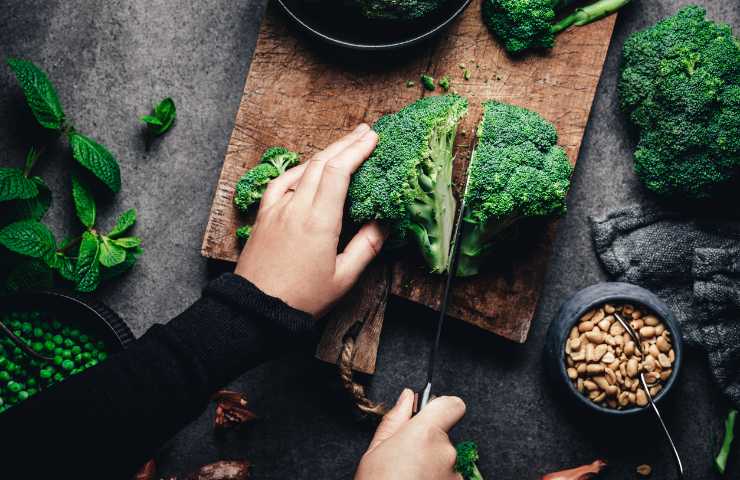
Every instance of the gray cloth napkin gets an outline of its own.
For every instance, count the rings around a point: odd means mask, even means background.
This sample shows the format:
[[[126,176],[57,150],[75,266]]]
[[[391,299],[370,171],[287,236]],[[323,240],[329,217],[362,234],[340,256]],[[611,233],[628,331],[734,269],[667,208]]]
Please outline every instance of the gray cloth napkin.
[[[718,384],[733,402],[740,407],[740,222],[730,221],[698,220],[673,212],[651,207],[633,206],[609,212],[604,218],[590,218],[595,250],[607,273],[616,280],[637,284],[654,292],[672,308],[681,326],[685,342],[706,350],[712,372]]]

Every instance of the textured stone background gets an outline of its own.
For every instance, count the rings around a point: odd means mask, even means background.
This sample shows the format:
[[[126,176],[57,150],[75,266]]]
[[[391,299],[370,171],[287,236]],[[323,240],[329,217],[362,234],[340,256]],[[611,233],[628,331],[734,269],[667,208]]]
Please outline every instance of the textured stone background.
[[[145,239],[145,256],[130,276],[102,290],[101,298],[115,308],[139,336],[152,324],[172,317],[197,298],[206,280],[224,268],[201,259],[199,250],[207,215],[264,8],[264,0],[107,0],[3,0],[0,18],[0,57],[23,56],[44,67],[59,89],[63,106],[81,130],[109,146],[122,164],[123,190],[113,206],[103,207],[102,224],[109,224],[117,212],[133,206],[141,213],[137,233]],[[626,35],[674,12],[685,0],[637,0],[620,17],[576,171],[568,215],[562,222],[544,293],[529,341],[523,346],[509,344],[465,325],[450,323],[443,339],[437,388],[460,395],[468,402],[468,414],[452,436],[477,440],[482,448],[481,470],[491,479],[533,479],[550,470],[605,458],[613,465],[603,479],[633,478],[635,465],[646,462],[654,466],[654,478],[674,478],[669,452],[650,419],[629,423],[610,424],[566,410],[545,381],[541,355],[544,332],[564,297],[585,286],[605,279],[591,248],[586,217],[641,198],[645,195],[631,172],[631,141],[617,108],[616,77],[620,50]],[[355,421],[336,388],[334,371],[312,360],[310,350],[265,365],[237,379],[235,386],[248,392],[254,409],[264,418],[241,434],[217,439],[211,434],[211,412],[206,412],[164,447],[159,458],[164,473],[181,472],[220,458],[249,458],[255,463],[254,478],[348,478],[370,437],[371,428]],[[727,406],[707,377],[706,363],[697,352],[689,352],[683,378],[665,409],[691,478],[712,478],[711,461],[719,445]],[[379,359],[379,372],[372,381],[372,397],[392,402],[403,386],[421,385],[433,316],[426,310],[395,300],[389,308]],[[35,125],[7,68],[0,68],[0,165],[20,165],[27,148],[45,138]],[[76,228],[67,194],[68,148],[53,141],[38,171],[58,194],[48,219],[58,234]],[[136,117],[147,112],[153,102],[170,94],[178,104],[178,123],[174,130],[147,150]],[[740,4],[735,0],[704,0],[711,16],[740,28]],[[735,448],[727,478],[740,477],[740,448]]]

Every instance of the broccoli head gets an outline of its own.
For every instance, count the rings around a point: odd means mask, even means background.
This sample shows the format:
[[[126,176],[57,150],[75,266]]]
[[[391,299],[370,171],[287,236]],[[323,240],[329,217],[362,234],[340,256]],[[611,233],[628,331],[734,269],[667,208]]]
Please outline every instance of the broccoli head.
[[[426,262],[432,272],[441,273],[447,269],[456,204],[451,190],[452,176],[453,148],[458,124],[467,111],[467,99],[454,94],[425,97],[395,113],[381,117],[373,127],[379,137],[376,149],[353,176],[349,189],[349,210],[351,218],[358,224],[377,219],[393,226],[392,241],[403,243],[410,238],[417,243]]]
[[[413,20],[424,16],[434,11],[448,0],[357,0],[362,13],[365,16],[372,19],[391,20]]]
[[[557,133],[554,126],[535,112],[523,108],[494,101],[484,102],[484,114],[477,131],[478,141],[471,158],[465,195],[465,206],[457,276],[468,276],[477,274],[484,261],[490,254],[497,235],[521,219],[564,214],[566,207],[566,198],[572,167],[564,150],[557,146]]]
[[[631,35],[624,44],[619,90],[621,106],[640,134],[635,154],[635,172],[647,187],[658,194],[697,198],[710,197],[719,186],[737,177],[740,167],[740,44],[729,26],[706,20],[704,8],[690,5],[652,27]]]
[[[257,165],[245,173],[237,183],[235,188],[234,203],[240,211],[245,212],[249,209],[249,207],[260,200],[269,182],[283,173],[288,169],[298,165],[299,161],[299,155],[283,147],[270,147],[265,151]]]
[[[464,480],[484,480],[482,475],[479,470],[476,463],[479,459],[478,447],[476,443],[471,441],[467,441],[456,444],[456,450],[457,454],[455,466],[455,471],[461,474]]]
[[[577,8],[560,20],[556,22],[557,15],[580,0],[483,0],[482,11],[484,21],[494,35],[500,39],[509,53],[518,53],[529,49],[542,48],[553,48],[557,34],[573,26],[581,26],[591,23],[607,16],[628,4],[631,0],[601,0]]]
[[[239,243],[243,245],[249,238],[251,236],[253,227],[250,225],[245,225],[236,229],[235,233]]]

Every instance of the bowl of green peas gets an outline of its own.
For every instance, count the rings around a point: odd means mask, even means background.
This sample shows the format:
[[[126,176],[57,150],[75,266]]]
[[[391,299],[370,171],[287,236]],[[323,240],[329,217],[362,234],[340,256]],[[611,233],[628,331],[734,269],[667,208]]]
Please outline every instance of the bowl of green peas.
[[[122,350],[135,339],[131,330],[114,312],[104,305],[87,297],[60,291],[42,291],[16,294],[0,298],[0,413],[44,390],[104,361],[111,355]]]

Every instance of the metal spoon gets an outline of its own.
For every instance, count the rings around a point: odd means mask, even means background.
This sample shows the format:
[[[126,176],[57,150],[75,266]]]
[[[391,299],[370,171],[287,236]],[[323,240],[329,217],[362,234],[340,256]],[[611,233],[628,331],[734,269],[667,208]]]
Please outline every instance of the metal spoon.
[[[644,373],[641,368],[640,375],[640,381],[643,388],[648,399],[649,404],[658,420],[671,447],[676,464],[681,478],[684,478],[684,471],[681,459],[677,449],[658,408],[649,390],[650,387],[646,381]],[[616,311],[613,315],[625,329],[633,340],[636,346],[639,350],[642,358],[645,358],[645,353],[638,335],[629,323],[624,320]]]

